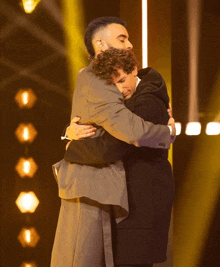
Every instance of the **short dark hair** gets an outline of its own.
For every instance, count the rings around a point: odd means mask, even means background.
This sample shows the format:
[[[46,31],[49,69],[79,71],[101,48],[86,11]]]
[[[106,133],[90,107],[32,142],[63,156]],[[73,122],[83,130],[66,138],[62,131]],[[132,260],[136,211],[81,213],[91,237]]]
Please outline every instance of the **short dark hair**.
[[[90,22],[86,29],[84,39],[84,43],[89,54],[92,59],[95,55],[95,52],[92,43],[92,39],[94,35],[97,30],[103,27],[105,27],[111,24],[119,24],[125,27],[126,25],[126,23],[119,18],[115,17],[110,17],[104,16],[106,17],[100,17],[95,19]]]
[[[109,49],[104,51],[99,54],[94,58],[93,65],[93,71],[94,73],[98,78],[106,80],[108,84],[114,83],[113,82],[113,78],[119,76],[118,69],[122,69],[125,73],[130,74],[135,68],[139,64],[133,52],[130,50],[111,48]]]

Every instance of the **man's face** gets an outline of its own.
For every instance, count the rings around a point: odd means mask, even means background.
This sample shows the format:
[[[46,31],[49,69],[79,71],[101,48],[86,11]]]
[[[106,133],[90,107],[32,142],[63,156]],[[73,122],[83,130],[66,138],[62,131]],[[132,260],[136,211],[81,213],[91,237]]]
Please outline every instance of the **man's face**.
[[[125,73],[122,69],[118,69],[118,73],[121,75],[117,77],[113,77],[113,82],[121,93],[122,93],[125,99],[125,100],[130,98],[132,96],[136,89],[137,77],[137,67],[135,67],[135,69],[129,74]]]
[[[107,26],[105,30],[105,39],[107,46],[106,48],[105,46],[105,50],[110,48],[111,47],[119,49],[132,49],[133,47],[133,46],[128,39],[129,38],[128,33],[125,27],[119,24],[111,24]]]

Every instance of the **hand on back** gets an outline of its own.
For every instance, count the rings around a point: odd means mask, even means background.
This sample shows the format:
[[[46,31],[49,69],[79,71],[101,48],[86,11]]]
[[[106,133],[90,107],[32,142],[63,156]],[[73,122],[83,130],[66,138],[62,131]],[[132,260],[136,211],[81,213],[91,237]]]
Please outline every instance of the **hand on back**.
[[[67,137],[71,140],[77,140],[93,136],[94,135],[95,135],[96,128],[91,125],[81,125],[77,123],[80,121],[80,117],[74,117],[71,121],[70,125],[67,129],[66,131]]]

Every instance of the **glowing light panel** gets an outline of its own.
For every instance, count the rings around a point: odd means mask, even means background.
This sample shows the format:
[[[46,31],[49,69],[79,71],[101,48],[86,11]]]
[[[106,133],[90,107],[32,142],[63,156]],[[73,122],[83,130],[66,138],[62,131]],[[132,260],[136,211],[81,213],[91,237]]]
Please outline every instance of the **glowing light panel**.
[[[145,68],[148,66],[148,25],[147,8],[147,0],[142,0],[142,67]]]
[[[20,158],[15,168],[19,175],[23,178],[26,176],[31,177],[33,177],[38,168],[38,167],[33,158]]]
[[[35,103],[35,102],[37,98],[32,89],[20,89],[15,96],[15,100],[20,108],[32,108]]]
[[[201,132],[201,124],[198,122],[191,122],[187,123],[186,128],[186,132],[185,130],[186,135],[199,135]]]
[[[26,124],[24,123],[20,123],[17,128],[15,132],[15,134],[19,142],[22,143],[28,142],[31,143],[35,138],[37,134],[37,132],[34,126],[30,123]]]
[[[218,122],[209,122],[206,126],[206,134],[209,135],[219,135],[220,133],[220,123]]]
[[[20,242],[23,247],[35,247],[37,244],[40,238],[37,232],[34,227],[30,228],[22,228],[18,236],[19,243]]]
[[[32,213],[35,212],[36,209],[39,204],[39,200],[38,199],[34,193],[34,192],[29,191],[31,192],[21,192],[18,197],[15,203],[17,203],[16,204],[22,213],[26,213],[28,212]]]

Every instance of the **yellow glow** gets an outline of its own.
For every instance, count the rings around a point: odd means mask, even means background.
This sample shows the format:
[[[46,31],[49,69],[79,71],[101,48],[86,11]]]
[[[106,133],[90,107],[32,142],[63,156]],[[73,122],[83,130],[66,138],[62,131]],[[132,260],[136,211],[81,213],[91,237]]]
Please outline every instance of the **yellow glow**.
[[[27,92],[23,92],[22,95],[22,100],[25,106],[26,104],[27,106],[28,100],[28,93]]]
[[[39,204],[39,200],[38,199],[34,193],[34,192],[29,191],[31,192],[21,192],[18,197],[15,203],[17,203],[16,204],[22,213],[26,213],[28,212],[32,213],[35,212],[36,209]]]
[[[180,135],[182,126],[180,122],[176,122],[178,123],[175,123],[176,131],[176,135]]]
[[[34,126],[30,123],[26,124],[24,123],[20,123],[15,132],[15,134],[20,143],[29,142],[31,143],[35,138],[37,134],[37,132]]]
[[[26,142],[29,138],[29,134],[28,129],[29,128],[25,127],[23,133],[23,137]]]
[[[30,228],[22,228],[18,236],[19,243],[20,242],[23,247],[35,247],[37,244],[40,238],[34,227]],[[32,266],[34,266],[33,264]]]
[[[25,238],[24,236],[26,242],[29,243],[30,243],[31,239],[31,234],[30,230],[25,230],[24,234]]]
[[[34,158],[27,158],[29,159],[21,158],[20,158],[15,168],[18,173],[22,178],[26,176],[31,177],[33,177],[38,168],[37,165],[33,159]]]
[[[211,226],[217,210],[220,190],[219,167],[220,150],[218,145],[215,140],[205,135],[201,135],[195,138],[193,150],[192,148],[189,154],[190,159],[184,172],[183,182],[178,190],[178,197],[176,198],[174,211],[175,215],[174,224],[175,229],[174,242],[174,262],[176,267],[196,267],[203,266],[200,262],[203,256],[206,243],[209,237]]]
[[[25,161],[24,162],[23,169],[26,175],[27,174],[28,174],[30,170],[30,162],[31,161],[27,160]]]
[[[220,123],[218,122],[209,122],[206,126],[206,134],[209,135],[219,135],[220,133]]]
[[[187,123],[186,128],[186,132],[185,130],[186,135],[199,135],[201,132],[201,124],[198,122],[191,122]]]
[[[32,13],[40,1],[41,0],[22,0],[24,11],[28,14]]]
[[[184,172],[183,182],[179,188],[178,196],[175,201],[175,225],[174,261],[174,265],[178,267],[187,267],[185,266],[195,267],[202,266],[201,262],[204,256],[204,250],[207,243],[219,203],[220,182],[219,175],[219,160],[220,156],[219,139],[213,138],[205,135],[201,135],[194,139],[193,150],[190,151],[190,159]],[[219,91],[220,85],[220,68],[214,79],[216,79],[214,85],[211,89],[212,93],[207,104],[206,111],[215,114],[219,114],[220,95]],[[212,122],[220,122],[220,116],[211,118]]]
[[[33,262],[28,262],[30,263],[26,262],[23,262],[21,266],[19,267],[37,267],[37,265]]]
[[[142,0],[142,67],[145,68],[148,66],[148,25],[147,8],[147,0]]]
[[[32,89],[20,89],[16,95],[15,96],[15,100],[20,108],[32,108],[37,98]]]
[[[71,88],[70,94],[72,94],[74,90],[76,78],[78,71],[88,65],[87,57],[88,58],[85,46],[84,45],[84,35],[85,31],[84,18],[84,12],[83,1],[79,0],[62,0],[62,8],[64,20],[64,30],[66,41],[67,55],[67,59],[69,66],[69,76]]]

